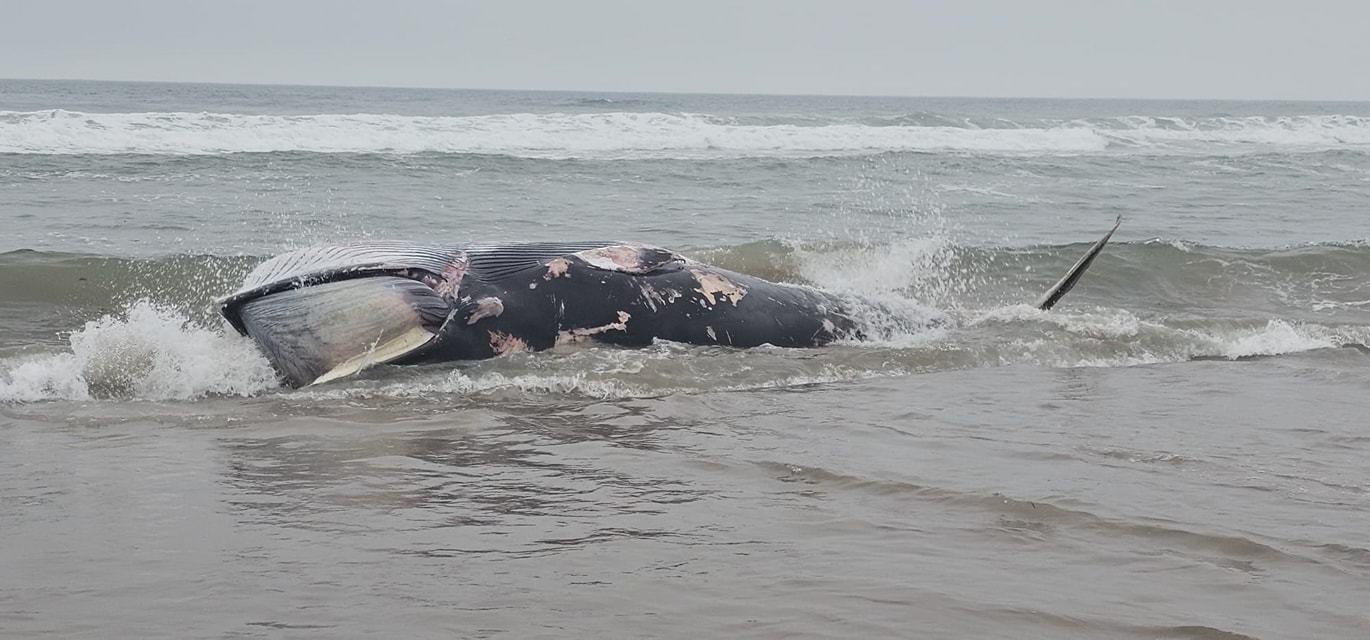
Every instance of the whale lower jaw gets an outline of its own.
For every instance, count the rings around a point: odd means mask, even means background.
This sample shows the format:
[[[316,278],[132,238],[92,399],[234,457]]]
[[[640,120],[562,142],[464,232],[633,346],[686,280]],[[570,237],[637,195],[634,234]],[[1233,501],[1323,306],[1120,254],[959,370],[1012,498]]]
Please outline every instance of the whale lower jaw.
[[[447,300],[423,282],[402,277],[382,275],[341,280],[272,292],[234,305],[231,320],[255,341],[288,385],[298,387],[322,383],[412,355],[433,343],[452,310]]]
[[[358,373],[367,368],[381,364],[389,363],[416,352],[429,344],[436,338],[436,334],[421,327],[411,327],[409,330],[381,344],[372,345],[368,350],[341,363],[316,378],[305,386],[320,384]]]

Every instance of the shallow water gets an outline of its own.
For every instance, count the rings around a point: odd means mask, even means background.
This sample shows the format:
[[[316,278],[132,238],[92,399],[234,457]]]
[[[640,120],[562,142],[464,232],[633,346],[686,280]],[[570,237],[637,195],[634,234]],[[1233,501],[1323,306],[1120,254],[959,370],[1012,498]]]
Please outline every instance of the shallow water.
[[[1365,638],[1370,632],[1370,476],[1365,472],[1370,253],[1363,221],[1370,188],[1370,107],[1362,104],[950,100],[560,94],[4,81],[0,107],[0,247],[0,628],[15,636],[106,637],[716,637]],[[224,329],[211,305],[267,254],[312,242],[366,237],[431,238],[459,241],[615,237],[656,242],[736,270],[858,294],[910,315],[946,318],[938,329],[868,326],[875,340],[818,350],[701,348],[661,343],[646,349],[570,348],[457,365],[375,369],[354,380],[296,391],[282,389],[251,343]],[[1125,226],[1086,278],[1051,314],[1028,306],[1122,212]]]

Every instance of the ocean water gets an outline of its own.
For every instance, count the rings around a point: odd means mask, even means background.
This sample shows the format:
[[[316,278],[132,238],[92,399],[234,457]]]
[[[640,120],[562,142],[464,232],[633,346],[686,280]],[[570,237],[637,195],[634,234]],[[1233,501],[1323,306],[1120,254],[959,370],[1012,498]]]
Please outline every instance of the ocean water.
[[[187,638],[513,637],[1370,638],[1370,116],[1370,104],[615,94],[73,82],[0,80],[0,630],[7,636]],[[224,327],[211,304],[261,259],[290,248],[363,237],[471,242],[610,238],[655,243],[731,269],[858,294],[912,314],[940,314],[951,322],[919,333],[870,326],[874,340],[811,350],[706,348],[664,343],[637,350],[587,346],[441,366],[376,368],[355,379],[304,390],[285,390],[252,344]],[[1124,226],[1081,284],[1049,314],[1029,306],[1119,214]]]

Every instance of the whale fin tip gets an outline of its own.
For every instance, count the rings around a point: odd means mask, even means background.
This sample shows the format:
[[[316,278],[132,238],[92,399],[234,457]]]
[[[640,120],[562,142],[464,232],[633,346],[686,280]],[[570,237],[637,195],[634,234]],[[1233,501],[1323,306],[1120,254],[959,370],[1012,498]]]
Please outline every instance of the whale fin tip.
[[[1113,226],[1104,236],[1094,243],[1091,247],[1070,269],[1066,274],[1039,299],[1035,305],[1039,309],[1045,311],[1053,308],[1058,301],[1076,285],[1085,272],[1107,244],[1113,234],[1119,227],[1122,221],[1122,216],[1118,215]]]

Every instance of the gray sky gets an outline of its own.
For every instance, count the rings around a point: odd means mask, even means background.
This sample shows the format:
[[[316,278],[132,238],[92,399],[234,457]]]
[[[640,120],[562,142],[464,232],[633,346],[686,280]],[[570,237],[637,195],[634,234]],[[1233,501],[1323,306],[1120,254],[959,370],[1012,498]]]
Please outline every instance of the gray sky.
[[[562,1],[310,0],[4,0],[0,28],[0,77],[592,90],[979,96],[1145,97],[1370,100],[1370,0],[1239,1],[1231,0],[1144,1],[984,0],[944,1],[849,0],[733,1],[566,0]]]

